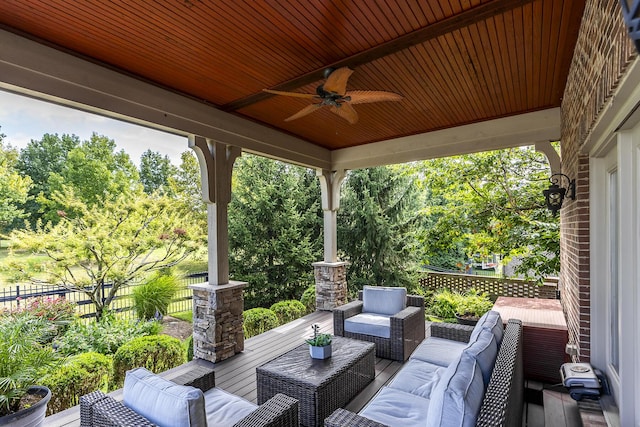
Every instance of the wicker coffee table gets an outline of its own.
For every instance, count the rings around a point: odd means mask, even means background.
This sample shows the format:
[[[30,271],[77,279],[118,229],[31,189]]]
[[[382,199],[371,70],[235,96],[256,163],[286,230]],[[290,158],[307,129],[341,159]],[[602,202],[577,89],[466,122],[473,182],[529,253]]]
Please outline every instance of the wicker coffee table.
[[[261,404],[277,393],[283,393],[299,400],[300,408],[300,421],[303,426],[311,427],[322,426],[324,420],[336,409],[344,406],[371,382],[375,375],[375,344],[341,337],[332,337],[332,357],[325,360],[317,360],[310,357],[307,343],[302,345],[257,368],[257,385],[258,403]]]

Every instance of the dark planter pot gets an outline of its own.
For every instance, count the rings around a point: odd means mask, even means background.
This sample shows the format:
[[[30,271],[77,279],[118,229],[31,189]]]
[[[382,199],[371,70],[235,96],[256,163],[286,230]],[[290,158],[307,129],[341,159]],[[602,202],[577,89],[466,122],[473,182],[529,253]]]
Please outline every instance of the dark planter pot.
[[[47,405],[51,397],[51,392],[47,387],[39,386],[29,387],[28,394],[36,394],[42,396],[41,400],[29,408],[1,417],[0,418],[0,426],[5,427],[38,427],[42,426],[44,419],[46,415]]]
[[[475,326],[480,318],[474,317],[462,316],[458,314],[455,314],[458,323],[464,325],[471,326]]]

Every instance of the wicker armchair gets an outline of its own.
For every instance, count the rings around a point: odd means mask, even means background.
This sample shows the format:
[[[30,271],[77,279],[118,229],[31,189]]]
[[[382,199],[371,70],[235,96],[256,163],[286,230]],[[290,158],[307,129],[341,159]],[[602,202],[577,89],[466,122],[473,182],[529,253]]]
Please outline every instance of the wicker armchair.
[[[132,426],[141,427],[152,427],[157,425],[113,398],[100,391],[96,391],[80,397],[80,405],[81,427],[128,427]],[[299,405],[298,400],[282,394],[277,394],[256,409],[234,424],[234,427],[258,427],[262,426],[277,427],[299,427]],[[200,388],[205,394],[206,400],[206,392],[213,389],[215,385],[215,373],[211,369],[206,375],[191,379],[187,381],[176,381],[182,384]]]
[[[425,309],[423,296],[406,295],[406,307],[390,317],[390,338],[361,333],[345,331],[345,320],[349,318],[363,313],[364,304],[362,291],[360,291],[358,300],[333,309],[334,335],[372,342],[376,344],[376,356],[383,358],[404,362],[425,338]]]

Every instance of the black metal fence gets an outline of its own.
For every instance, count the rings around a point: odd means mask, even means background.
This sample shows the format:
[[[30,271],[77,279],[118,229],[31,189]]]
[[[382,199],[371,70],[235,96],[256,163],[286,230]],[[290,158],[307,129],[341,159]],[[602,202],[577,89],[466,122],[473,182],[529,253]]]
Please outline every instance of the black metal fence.
[[[0,289],[0,309],[15,309],[24,304],[26,299],[41,297],[62,297],[77,304],[77,311],[82,318],[90,318],[95,317],[95,306],[84,292],[72,291],[64,287],[56,285],[41,285],[25,284]],[[208,278],[208,273],[204,272],[187,275],[179,280],[179,289],[168,309],[169,314],[192,310],[192,290],[187,287],[188,285],[206,282]],[[135,285],[125,285],[118,290],[109,308],[125,317],[131,318],[135,317],[130,296]],[[105,295],[113,284],[105,284],[99,295]]]

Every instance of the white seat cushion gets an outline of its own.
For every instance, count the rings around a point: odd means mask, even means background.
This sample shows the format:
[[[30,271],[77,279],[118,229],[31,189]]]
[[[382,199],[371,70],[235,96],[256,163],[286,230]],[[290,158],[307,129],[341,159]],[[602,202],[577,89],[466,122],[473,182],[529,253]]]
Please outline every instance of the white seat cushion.
[[[386,338],[390,338],[390,315],[367,313],[362,313],[345,319],[344,324],[344,330],[347,332],[362,334]]]
[[[215,387],[204,393],[207,424],[211,427],[230,427],[254,411],[258,406],[238,396],[229,393],[219,388]]]
[[[123,391],[123,404],[160,427],[207,427],[205,412],[204,397],[202,391],[194,387],[178,385],[156,375],[144,368],[137,368],[126,373]]]
[[[363,313],[375,313],[380,314],[393,315],[403,310],[406,306],[406,297],[407,293],[406,288],[398,287],[382,287],[364,286],[363,291]]]
[[[433,389],[426,423],[427,427],[474,427],[484,396],[484,384],[479,366],[475,359],[468,354],[463,352],[459,360],[447,367],[436,387]]]
[[[436,365],[445,367],[449,366],[451,362],[458,359],[462,352],[468,345],[468,343],[460,342],[453,340],[435,337],[428,337],[415,350],[410,357],[410,359],[416,359],[431,363]]]
[[[389,385],[389,387],[416,395],[425,398],[430,398],[432,390],[440,380],[442,374],[446,368],[416,359],[413,359],[404,364],[402,368],[397,374]]]
[[[429,399],[422,398],[406,392],[387,387],[383,387],[378,393],[359,414],[360,415],[391,427],[424,427],[429,409]]]

